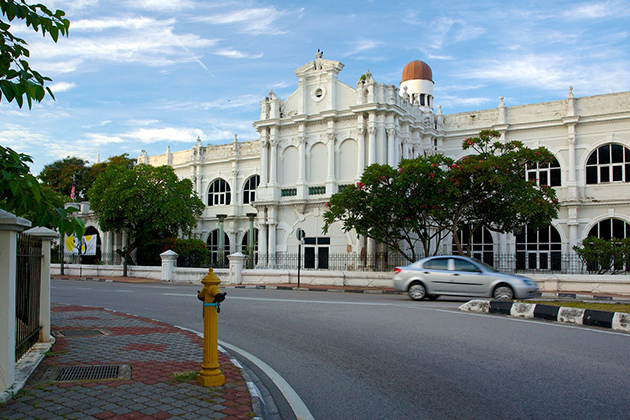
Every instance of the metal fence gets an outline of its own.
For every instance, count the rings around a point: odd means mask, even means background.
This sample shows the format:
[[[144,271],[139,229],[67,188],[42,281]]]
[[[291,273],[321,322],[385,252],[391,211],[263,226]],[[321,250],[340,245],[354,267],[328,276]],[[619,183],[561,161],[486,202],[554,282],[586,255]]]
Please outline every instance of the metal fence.
[[[245,268],[298,269],[298,258],[301,258],[300,269],[307,270],[360,271],[383,272],[392,271],[395,267],[409,265],[411,262],[398,253],[386,252],[369,255],[358,253],[351,253],[331,254],[319,250],[317,254],[303,254],[299,257],[297,253],[255,254],[247,258],[245,262]],[[503,272],[516,273],[596,274],[611,274],[611,270],[607,271],[597,264],[588,265],[575,253],[565,254],[553,251],[545,252],[519,252],[512,254],[498,254],[491,251],[473,251],[471,256]],[[65,263],[80,264],[107,264],[118,265],[122,264],[122,258],[117,254],[102,254],[101,259],[96,260],[76,255],[66,254]],[[221,268],[229,268],[229,260],[226,255],[222,260],[215,255],[211,263],[200,263],[195,259],[189,259],[182,255],[178,257],[178,267]],[[144,266],[161,266],[160,258],[148,260],[139,257],[135,263]],[[615,274],[630,274],[630,264],[625,263],[621,265],[615,264]],[[417,259],[422,259],[423,255],[419,251]]]
[[[497,254],[490,252],[473,252],[471,256],[491,266],[500,271],[511,273],[546,273],[567,274],[610,274],[610,271],[602,273],[600,265],[588,265],[576,254],[565,254],[553,252],[521,252],[513,254]],[[342,254],[325,254],[326,258],[309,258],[302,255],[300,268],[307,270],[364,271],[384,272],[393,271],[394,267],[409,265],[411,262],[398,253],[379,253],[371,255],[365,255],[354,253],[346,253]],[[256,263],[252,266],[284,269],[298,269],[298,254],[280,253],[267,255],[256,254]],[[621,268],[617,267],[616,274],[630,274],[630,263]],[[251,260],[245,266],[251,266]],[[418,260],[424,256],[418,256]]]
[[[40,322],[40,302],[41,274],[42,242],[40,238],[33,237],[27,234],[18,234],[17,249],[16,308],[16,361],[26,353],[39,340]]]

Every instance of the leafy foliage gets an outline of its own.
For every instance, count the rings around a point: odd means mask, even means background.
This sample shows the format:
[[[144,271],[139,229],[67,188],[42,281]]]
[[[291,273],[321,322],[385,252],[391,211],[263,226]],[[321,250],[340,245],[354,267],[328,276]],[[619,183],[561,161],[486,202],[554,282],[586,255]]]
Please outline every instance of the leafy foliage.
[[[205,243],[198,239],[180,239],[171,237],[162,239],[153,239],[141,245],[138,249],[138,260],[142,260],[142,265],[159,265],[161,262],[160,254],[168,250],[172,250],[178,254],[178,266],[183,267],[198,267],[210,265],[210,252]]]
[[[324,233],[336,221],[342,222],[344,231],[355,230],[357,234],[372,238],[399,252],[411,261],[417,260],[416,251],[418,244],[422,245],[425,255],[436,252],[436,247],[431,248],[431,244],[439,243],[445,233],[450,207],[448,197],[453,197],[454,189],[452,184],[442,182],[447,173],[446,166],[453,161],[439,154],[425,158],[401,160],[398,171],[387,165],[374,164],[366,168],[359,183],[347,187],[343,192],[333,195],[324,214]]]
[[[42,75],[30,67],[27,59],[30,55],[26,42],[22,39],[14,36],[10,31],[11,25],[5,21],[22,20],[29,27],[38,33],[40,29],[43,36],[49,34],[53,41],[57,42],[60,35],[67,36],[70,24],[69,20],[64,18],[65,12],[60,10],[52,11],[42,4],[29,5],[22,0],[0,0],[0,7],[4,20],[0,20],[0,100],[4,99],[10,102],[15,101],[21,109],[25,98],[30,110],[33,99],[40,103],[47,93],[54,99],[53,92],[44,84],[52,79]]]
[[[622,271],[628,267],[630,263],[630,238],[620,239],[616,238],[606,239],[590,236],[582,241],[582,246],[573,246],[574,250],[586,265],[588,270],[603,274],[609,272],[612,274],[616,274]]]
[[[88,161],[77,157],[68,157],[54,162],[45,166],[38,176],[44,185],[66,197],[70,197],[74,176],[75,188],[75,201],[82,201],[87,200],[87,192],[91,187],[93,183],[100,173],[104,172],[109,165],[121,165],[127,168],[133,168],[135,161],[129,158],[127,154],[110,157],[106,162],[96,163],[88,167]]]
[[[189,234],[203,210],[204,205],[192,188],[192,182],[188,179],[178,180],[172,168],[168,166],[153,167],[149,165],[141,164],[131,169],[121,165],[110,165],[95,181],[88,193],[91,208],[98,217],[100,227],[106,231],[126,231],[132,239],[131,243],[123,248],[116,250],[125,260],[133,264],[131,253],[140,245],[156,237],[161,233],[176,234],[180,232],[184,235]]]
[[[84,232],[84,222],[77,218],[68,216],[79,209],[74,208],[65,209],[63,197],[40,185],[36,178],[30,172],[28,163],[32,163],[32,158],[26,154],[18,153],[9,148],[0,146],[0,207],[21,217],[27,218],[36,226],[51,227],[59,230],[63,233],[75,235],[81,237]]]
[[[371,164],[363,173],[360,183],[332,196],[324,216],[324,233],[336,222],[342,222],[344,232],[353,230],[359,235],[374,239],[397,251],[410,261],[416,261],[416,244],[421,244],[425,256],[437,253],[442,240],[448,233],[452,233],[460,254],[465,254],[471,247],[461,243],[457,229],[470,229],[471,237],[474,231],[483,227],[499,232],[509,232],[526,225],[535,229],[546,226],[557,216],[558,201],[552,188],[536,185],[535,181],[526,181],[524,175],[525,165],[545,164],[553,157],[546,148],[528,149],[520,142],[492,142],[501,135],[495,131],[481,131],[478,137],[464,140],[463,148],[476,152],[456,162],[441,155],[421,156],[414,159],[402,159],[398,171],[387,165]]]
[[[452,166],[448,181],[456,183],[458,191],[455,203],[452,209],[451,230],[459,253],[464,254],[470,250],[470,244],[461,244],[456,229],[468,229],[471,237],[477,229],[485,228],[502,233],[511,232],[526,225],[533,229],[538,229],[549,225],[557,215],[558,205],[555,190],[545,185],[538,186],[534,180],[526,181],[524,174],[525,165],[532,167],[538,164],[543,165],[550,162],[553,156],[546,148],[529,149],[519,141],[502,142],[493,140],[501,136],[497,131],[483,130],[478,137],[465,139],[462,146],[463,150],[472,149],[476,154],[468,155]]]

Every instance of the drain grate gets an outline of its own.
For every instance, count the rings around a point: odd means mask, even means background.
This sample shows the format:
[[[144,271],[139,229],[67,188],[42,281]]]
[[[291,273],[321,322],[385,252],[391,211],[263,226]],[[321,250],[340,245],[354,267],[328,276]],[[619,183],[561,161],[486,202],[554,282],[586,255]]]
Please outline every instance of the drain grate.
[[[60,371],[55,380],[59,381],[94,380],[113,379],[119,379],[120,367],[119,365],[97,365],[95,366],[77,366],[65,367]]]
[[[81,330],[76,330],[58,331],[54,333],[55,336],[68,337],[87,337],[91,336],[106,335],[102,331],[94,329],[79,329]]]

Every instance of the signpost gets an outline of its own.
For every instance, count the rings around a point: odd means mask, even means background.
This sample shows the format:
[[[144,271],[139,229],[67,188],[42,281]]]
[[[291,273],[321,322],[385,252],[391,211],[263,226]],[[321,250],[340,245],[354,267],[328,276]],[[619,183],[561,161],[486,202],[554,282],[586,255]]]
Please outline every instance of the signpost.
[[[299,242],[298,247],[298,290],[300,287],[300,279],[301,257],[301,252],[302,246],[304,242],[305,232],[300,228],[299,227],[296,231],[296,238],[297,238]]]

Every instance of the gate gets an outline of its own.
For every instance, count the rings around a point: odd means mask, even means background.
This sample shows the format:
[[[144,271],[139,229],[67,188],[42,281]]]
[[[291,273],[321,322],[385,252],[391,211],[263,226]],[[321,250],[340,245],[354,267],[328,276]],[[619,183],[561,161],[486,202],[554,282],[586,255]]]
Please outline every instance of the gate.
[[[21,232],[18,236],[17,244],[16,295],[16,361],[28,351],[39,339],[40,323],[39,325],[40,313],[41,264],[42,252],[42,240]]]

